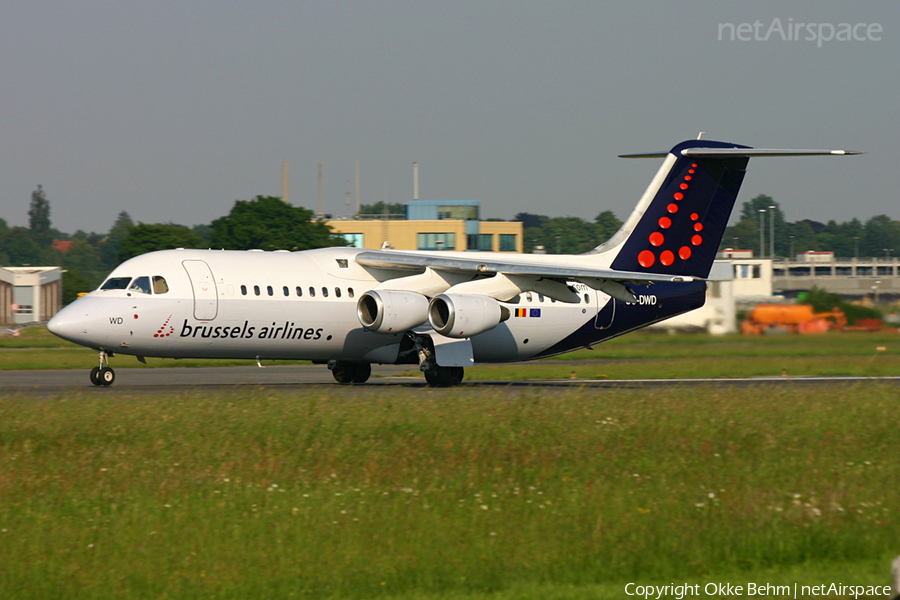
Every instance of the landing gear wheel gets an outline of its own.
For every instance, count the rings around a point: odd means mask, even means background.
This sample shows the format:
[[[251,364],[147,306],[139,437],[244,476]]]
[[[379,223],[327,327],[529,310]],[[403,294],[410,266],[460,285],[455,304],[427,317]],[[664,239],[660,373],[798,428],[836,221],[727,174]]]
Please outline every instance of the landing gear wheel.
[[[99,370],[99,381],[101,385],[106,387],[111,386],[115,379],[115,374],[112,368],[107,367]]]
[[[353,365],[354,374],[352,383],[364,383],[368,380],[371,375],[371,365],[368,363],[361,363]]]
[[[437,366],[432,370],[428,370],[424,371],[425,378],[429,385],[433,387],[454,387],[462,382],[464,375],[464,367],[445,367]]]
[[[100,366],[91,369],[90,374],[90,379],[91,383],[95,386],[100,386],[101,384],[99,376],[100,370]]]
[[[364,383],[368,380],[371,374],[371,365],[368,363],[355,363],[344,361],[336,361],[331,367],[333,376],[337,382],[341,384]]]

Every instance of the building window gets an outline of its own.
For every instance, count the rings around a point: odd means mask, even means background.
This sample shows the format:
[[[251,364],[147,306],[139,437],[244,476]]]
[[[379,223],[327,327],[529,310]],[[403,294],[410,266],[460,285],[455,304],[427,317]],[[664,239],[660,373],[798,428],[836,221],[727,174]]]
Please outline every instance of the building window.
[[[499,234],[499,250],[506,252],[514,252],[517,250],[516,241],[516,234]]]
[[[478,206],[438,206],[438,220],[479,220],[478,211],[479,213]]]
[[[339,234],[343,239],[347,241],[349,246],[359,248],[364,248],[364,234],[360,233],[342,233],[344,234]]]
[[[455,233],[417,233],[418,250],[456,250]]]
[[[473,234],[471,235],[467,235],[467,250],[488,251],[493,251],[493,234]]]

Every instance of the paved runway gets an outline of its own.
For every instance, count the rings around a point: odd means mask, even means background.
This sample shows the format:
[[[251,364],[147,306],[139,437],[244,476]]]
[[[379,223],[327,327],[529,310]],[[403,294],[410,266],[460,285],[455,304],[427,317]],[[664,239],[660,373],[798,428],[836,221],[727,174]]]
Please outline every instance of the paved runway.
[[[293,366],[272,366],[261,368],[255,366],[188,368],[115,368],[116,382],[109,388],[98,388],[89,383],[88,370],[0,371],[0,394],[17,393],[49,395],[72,391],[84,391],[136,393],[149,393],[222,389],[244,386],[267,386],[287,390],[300,390],[321,385],[338,387],[325,365],[297,365]],[[900,384],[900,377],[759,377],[755,378],[680,379],[639,379],[635,380],[581,379],[510,381],[480,381],[464,380],[463,387],[514,387],[538,389],[560,389],[580,387],[603,388],[646,388],[672,386],[714,385],[719,386],[826,385],[881,382],[895,385]],[[401,387],[426,387],[425,381],[413,365],[373,365],[372,378],[364,386],[351,386],[355,389],[367,388],[382,389],[386,386]]]

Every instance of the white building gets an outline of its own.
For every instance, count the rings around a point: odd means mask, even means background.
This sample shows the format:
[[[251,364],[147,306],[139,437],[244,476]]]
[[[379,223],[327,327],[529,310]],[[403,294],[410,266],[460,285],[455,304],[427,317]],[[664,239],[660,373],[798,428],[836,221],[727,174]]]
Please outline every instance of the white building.
[[[736,305],[734,294],[735,287],[733,261],[729,260],[716,260],[711,269],[707,286],[707,297],[704,306],[694,310],[671,318],[651,326],[656,329],[683,330],[695,330],[702,329],[712,334],[718,335],[737,332],[736,311]]]
[[[0,324],[22,324],[47,321],[61,308],[62,298],[62,269],[58,267],[0,267]]]

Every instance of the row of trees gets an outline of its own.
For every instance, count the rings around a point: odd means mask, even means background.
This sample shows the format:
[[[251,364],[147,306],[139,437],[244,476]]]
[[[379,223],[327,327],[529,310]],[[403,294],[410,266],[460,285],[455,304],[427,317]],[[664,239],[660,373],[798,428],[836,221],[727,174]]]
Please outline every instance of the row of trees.
[[[276,197],[260,196],[248,201],[236,201],[230,213],[207,224],[190,227],[174,224],[134,224],[127,212],[121,212],[110,230],[106,234],[78,231],[70,235],[53,228],[50,219],[50,204],[42,187],[38,186],[32,195],[29,210],[29,227],[10,227],[0,218],[0,265],[12,266],[58,264],[66,270],[64,286],[67,295],[92,289],[120,262],[149,251],[168,248],[278,249],[299,250],[345,244],[343,238],[333,235],[325,223],[315,220],[313,211],[286,204]],[[838,257],[896,255],[900,252],[900,222],[883,215],[873,217],[864,223],[856,219],[843,223],[829,222],[825,224],[807,219],[791,223],[785,220],[779,204],[769,196],[760,195],[742,205],[739,222],[726,229],[721,247],[751,248],[759,252],[760,226],[762,221],[765,253],[769,253],[773,214],[775,256],[784,256],[808,250],[832,250]],[[523,222],[525,250],[532,251],[542,246],[547,252],[569,254],[586,252],[609,239],[623,224],[611,211],[603,211],[591,222],[575,217],[552,217],[520,212],[511,220]],[[402,213],[403,205],[371,205],[370,213]],[[72,242],[64,253],[54,246],[54,240]]]
[[[333,235],[325,223],[313,220],[314,212],[284,203],[280,198],[260,196],[252,200],[236,202],[230,213],[208,224],[191,228],[175,224],[135,224],[126,211],[121,212],[107,234],[89,233],[80,230],[71,235],[52,228],[50,218],[50,204],[43,189],[39,186],[32,196],[29,212],[29,227],[9,227],[5,220],[0,219],[0,266],[61,265],[64,270],[63,277],[64,303],[71,302],[78,293],[95,289],[107,274],[126,259],[155,250],[177,248],[216,248],[240,250],[253,249],[273,250],[277,249],[302,250],[320,247],[345,245],[344,239]],[[63,252],[55,241],[67,242],[68,248]]]
[[[841,258],[882,256],[887,255],[897,256],[900,251],[900,222],[883,215],[873,216],[864,223],[856,218],[840,224],[833,220],[823,223],[808,219],[787,223],[778,202],[766,195],[760,195],[743,204],[738,223],[726,229],[721,246],[726,247],[752,249],[758,254],[760,250],[760,226],[762,221],[765,256],[770,254],[772,219],[774,213],[774,248],[776,257],[793,257],[796,253],[808,251],[831,251]]]

